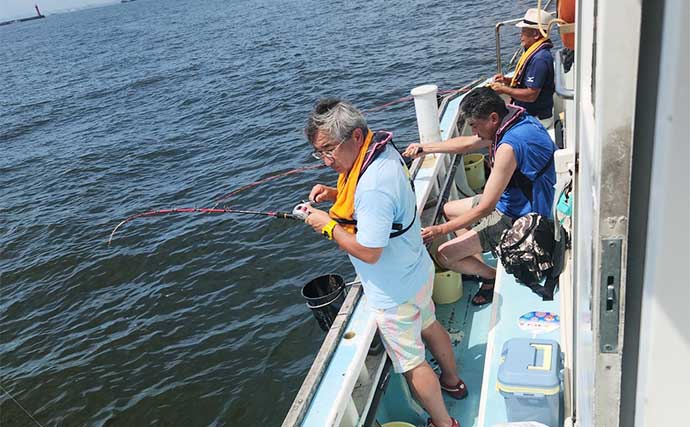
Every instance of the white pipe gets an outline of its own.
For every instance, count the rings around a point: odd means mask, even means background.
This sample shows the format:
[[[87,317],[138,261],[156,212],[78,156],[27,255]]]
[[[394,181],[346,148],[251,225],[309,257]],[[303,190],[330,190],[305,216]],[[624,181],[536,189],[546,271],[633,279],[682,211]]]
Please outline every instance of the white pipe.
[[[438,87],[435,85],[422,85],[411,90],[411,94],[414,99],[417,120],[420,138],[421,143],[441,142],[441,135],[439,121],[439,114],[436,94],[437,96]]]

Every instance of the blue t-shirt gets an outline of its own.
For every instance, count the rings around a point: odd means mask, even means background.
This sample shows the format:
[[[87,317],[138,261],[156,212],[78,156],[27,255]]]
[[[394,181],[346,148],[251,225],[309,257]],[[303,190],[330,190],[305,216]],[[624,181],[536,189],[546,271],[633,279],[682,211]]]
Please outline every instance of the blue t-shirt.
[[[534,102],[526,102],[513,100],[514,104],[526,108],[528,113],[541,119],[544,119],[552,116],[553,104],[553,94],[555,90],[554,77],[553,58],[549,49],[543,48],[534,54],[527,64],[524,72],[518,83],[518,88],[540,88],[541,90],[537,98]]]
[[[503,144],[507,144],[512,147],[518,168],[524,176],[533,181],[532,190],[534,207],[520,188],[509,186],[502,194],[496,206],[497,210],[515,219],[532,212],[536,212],[550,219],[554,193],[554,185],[556,181],[555,168],[553,161],[543,174],[534,181],[535,177],[553,157],[556,147],[546,130],[537,119],[527,114],[523,114],[523,118],[509,129],[498,143],[498,147]]]
[[[403,303],[413,297],[429,279],[433,268],[432,261],[422,242],[419,217],[415,214],[416,198],[409,181],[406,170],[401,163],[401,157],[389,143],[386,148],[371,164],[361,177],[356,188],[354,218],[357,222],[356,240],[361,245],[371,248],[384,248],[381,256],[375,264],[368,264],[352,256],[350,258],[361,280],[369,305],[375,308],[384,309]],[[390,239],[393,223],[400,223],[405,228],[414,220],[413,224],[404,234]]]

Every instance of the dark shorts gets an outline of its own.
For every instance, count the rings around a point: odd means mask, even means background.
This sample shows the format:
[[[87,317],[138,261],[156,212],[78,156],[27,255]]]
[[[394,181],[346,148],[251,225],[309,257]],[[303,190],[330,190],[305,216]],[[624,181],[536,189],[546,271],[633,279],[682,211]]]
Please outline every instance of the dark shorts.
[[[481,219],[470,228],[477,233],[479,237],[482,249],[484,252],[493,251],[499,245],[503,231],[507,230],[511,228],[514,220],[509,216],[503,214],[497,210],[494,210],[491,214]],[[476,207],[481,199],[481,195],[477,195],[473,197],[472,203],[472,207]]]

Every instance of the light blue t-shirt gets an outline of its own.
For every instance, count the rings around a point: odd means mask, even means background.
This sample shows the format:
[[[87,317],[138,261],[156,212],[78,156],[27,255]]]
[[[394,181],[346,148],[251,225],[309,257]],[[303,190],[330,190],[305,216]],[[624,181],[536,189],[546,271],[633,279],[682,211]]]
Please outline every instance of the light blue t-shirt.
[[[350,258],[361,280],[369,305],[375,308],[384,309],[403,303],[413,297],[429,279],[432,270],[432,261],[422,242],[419,217],[415,213],[416,199],[406,172],[401,163],[401,157],[391,145],[387,145],[385,150],[376,158],[361,177],[356,188],[354,218],[357,222],[356,240],[361,245],[372,248],[384,248],[381,256],[375,264],[368,264],[352,256]],[[393,223],[400,223],[405,228],[414,220],[414,224],[404,234],[390,239]]]

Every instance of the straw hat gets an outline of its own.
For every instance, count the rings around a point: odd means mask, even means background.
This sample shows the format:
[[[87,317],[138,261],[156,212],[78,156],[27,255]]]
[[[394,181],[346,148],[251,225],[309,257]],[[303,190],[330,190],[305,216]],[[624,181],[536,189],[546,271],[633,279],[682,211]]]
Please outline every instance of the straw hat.
[[[520,27],[538,29],[538,22],[541,22],[542,28],[545,29],[553,18],[549,12],[535,8],[531,8],[526,11],[523,20],[517,23],[516,26]]]

